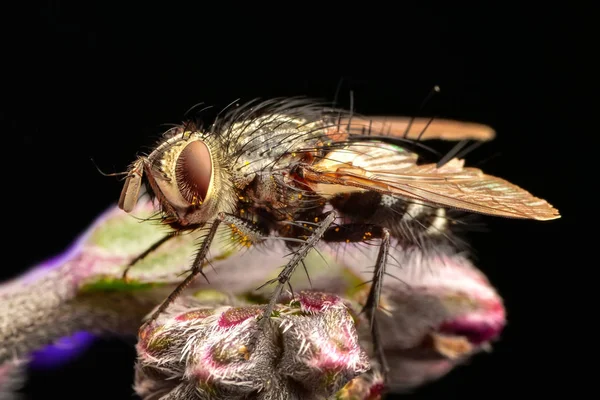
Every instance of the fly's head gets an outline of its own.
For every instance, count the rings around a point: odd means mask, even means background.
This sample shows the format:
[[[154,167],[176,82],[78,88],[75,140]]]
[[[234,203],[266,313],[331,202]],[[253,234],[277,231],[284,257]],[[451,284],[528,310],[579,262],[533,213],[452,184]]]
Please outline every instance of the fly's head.
[[[157,198],[166,217],[165,222],[175,227],[190,228],[201,225],[216,218],[218,212],[233,212],[235,205],[235,196],[227,168],[221,156],[221,148],[217,140],[197,131],[187,131],[182,129],[176,134],[171,136],[164,141],[147,157],[139,157],[131,166],[123,188],[119,202],[119,207],[129,213],[136,204],[142,182],[146,184],[147,190]]]

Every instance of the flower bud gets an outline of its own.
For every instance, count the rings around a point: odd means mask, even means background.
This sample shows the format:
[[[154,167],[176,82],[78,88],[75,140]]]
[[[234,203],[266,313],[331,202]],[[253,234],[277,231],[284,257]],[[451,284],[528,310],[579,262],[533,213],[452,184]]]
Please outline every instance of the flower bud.
[[[135,390],[143,399],[155,399],[168,393],[176,398],[213,399],[295,399],[328,397],[333,395],[349,381],[368,370],[370,366],[367,354],[360,346],[353,320],[339,297],[325,293],[303,291],[287,303],[278,305],[265,326],[260,319],[265,307],[258,305],[203,307],[199,302],[192,308],[193,299],[187,297],[179,301],[154,323],[142,329],[139,334]],[[188,308],[182,312],[181,301],[186,301]]]

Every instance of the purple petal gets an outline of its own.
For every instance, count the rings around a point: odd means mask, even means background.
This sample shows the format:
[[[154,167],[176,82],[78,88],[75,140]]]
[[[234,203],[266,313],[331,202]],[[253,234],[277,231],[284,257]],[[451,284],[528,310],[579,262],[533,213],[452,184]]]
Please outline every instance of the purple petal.
[[[80,331],[70,336],[61,338],[56,342],[32,353],[30,365],[32,368],[41,369],[56,368],[68,363],[80,355],[90,347],[96,336],[84,331]]]

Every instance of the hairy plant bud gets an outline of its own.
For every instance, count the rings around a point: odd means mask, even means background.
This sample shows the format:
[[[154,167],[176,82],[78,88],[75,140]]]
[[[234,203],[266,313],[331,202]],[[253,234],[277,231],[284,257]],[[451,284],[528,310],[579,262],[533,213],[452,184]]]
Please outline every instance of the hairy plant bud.
[[[205,307],[199,301],[194,309],[189,297],[182,299],[187,303],[184,309],[179,301],[154,323],[143,328],[139,334],[135,387],[137,394],[148,400],[162,397],[168,394],[168,398],[187,399],[291,399],[326,398],[333,395],[352,379],[367,371],[370,367],[368,356],[360,346],[353,319],[340,298],[328,293],[302,291],[288,302],[278,305],[271,317],[269,325],[261,325],[258,320],[265,307],[257,305]],[[263,332],[258,332],[262,326],[267,326]]]

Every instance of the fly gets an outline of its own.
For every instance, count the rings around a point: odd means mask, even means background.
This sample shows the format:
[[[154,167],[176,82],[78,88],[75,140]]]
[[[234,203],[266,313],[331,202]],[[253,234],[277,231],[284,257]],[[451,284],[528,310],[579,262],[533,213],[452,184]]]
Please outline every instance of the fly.
[[[376,243],[379,247],[372,284],[364,308],[376,336],[375,316],[391,244],[420,245],[430,238],[444,238],[450,230],[447,213],[454,209],[488,215],[522,219],[551,220],[561,217],[559,212],[546,201],[503,179],[486,174],[480,169],[464,166],[464,160],[453,156],[439,163],[420,163],[414,147],[424,140],[485,141],[493,139],[495,132],[486,125],[448,120],[390,117],[361,117],[351,112],[324,107],[308,100],[276,99],[242,105],[219,117],[205,130],[188,123],[169,130],[150,155],[137,158],[130,167],[118,206],[128,213],[135,207],[142,184],[158,201],[164,221],[173,231],[129,265],[180,232],[202,229],[206,232],[188,276],[154,312],[146,323],[154,321],[198,274],[203,274],[204,261],[219,227],[225,226],[235,244],[245,247],[263,245],[274,239],[285,241],[293,254],[276,279],[266,283],[276,285],[264,315],[269,317],[283,289],[306,255],[319,243]]]

